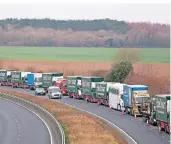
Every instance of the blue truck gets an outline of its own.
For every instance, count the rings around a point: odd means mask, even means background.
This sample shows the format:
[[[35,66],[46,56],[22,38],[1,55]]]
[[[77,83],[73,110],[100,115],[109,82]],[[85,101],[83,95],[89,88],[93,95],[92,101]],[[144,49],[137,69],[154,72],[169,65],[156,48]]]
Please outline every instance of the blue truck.
[[[148,91],[148,87],[145,85],[124,85],[123,88],[123,97],[124,105],[126,113],[136,117],[137,116],[142,116],[143,112],[146,111],[144,112],[150,111],[150,96]]]
[[[42,74],[38,73],[29,73],[31,74],[27,74],[27,84],[31,90],[35,90],[35,88],[42,85]]]

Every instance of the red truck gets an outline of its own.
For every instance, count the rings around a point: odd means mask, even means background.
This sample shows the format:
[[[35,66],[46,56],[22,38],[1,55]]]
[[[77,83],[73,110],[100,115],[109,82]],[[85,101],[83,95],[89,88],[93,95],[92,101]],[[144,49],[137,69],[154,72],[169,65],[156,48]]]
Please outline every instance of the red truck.
[[[62,79],[58,79],[58,80],[54,82],[54,86],[56,86],[60,88],[61,90],[62,95],[68,95],[67,86],[67,79],[61,78]]]

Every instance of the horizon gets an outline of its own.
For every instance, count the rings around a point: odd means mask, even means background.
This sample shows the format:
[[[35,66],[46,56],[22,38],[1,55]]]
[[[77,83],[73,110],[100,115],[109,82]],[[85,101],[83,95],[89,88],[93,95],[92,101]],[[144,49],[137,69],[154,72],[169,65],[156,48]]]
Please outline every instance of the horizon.
[[[62,4],[64,3],[59,3],[57,4],[1,4],[0,7],[0,19],[2,20],[8,18],[14,18],[21,19],[19,18],[26,19],[24,18],[33,19],[42,19],[47,18],[57,20],[84,20],[105,19],[110,19],[119,21],[132,22],[158,23],[161,24],[169,24],[170,26],[170,12],[169,14],[170,9],[169,5],[165,4],[118,4],[108,3],[104,4],[96,3],[97,4],[91,3],[85,3],[87,4],[79,3],[70,3]]]
[[[144,23],[157,24],[166,25],[170,25],[170,23],[162,23],[156,22],[142,21],[132,21],[134,22],[130,21],[120,20],[108,18],[93,19],[56,19],[45,17],[46,18],[16,18],[8,17],[10,18],[7,18],[3,19],[5,18],[1,19],[0,17],[0,20],[4,20],[13,19],[22,20],[23,19],[23,20],[27,19],[31,20],[35,19],[38,20],[42,20],[46,19],[58,21],[87,21],[102,20],[108,20],[106,19],[110,20],[115,21],[115,20],[120,22],[123,21],[127,23]]]

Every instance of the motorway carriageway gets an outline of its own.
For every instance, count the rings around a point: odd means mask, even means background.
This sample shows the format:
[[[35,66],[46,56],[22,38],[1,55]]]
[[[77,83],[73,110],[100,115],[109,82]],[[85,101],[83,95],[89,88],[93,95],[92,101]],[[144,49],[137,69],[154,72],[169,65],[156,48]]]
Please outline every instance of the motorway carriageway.
[[[100,106],[96,103],[88,103],[83,100],[72,99],[67,96],[62,97],[62,99],[54,99],[54,100],[77,107],[77,108],[85,110],[100,116],[114,124],[121,128],[123,130],[131,136],[137,143],[138,144],[169,144],[170,142],[170,135],[165,133],[166,132],[158,133],[157,128],[156,126],[146,126],[146,123],[142,121],[142,118],[137,118],[135,121],[134,117],[133,117],[129,115],[121,115],[121,112],[114,110],[110,110],[109,107],[103,106],[102,105]],[[0,89],[6,89],[13,90],[19,92],[21,92],[34,96],[34,91],[21,89],[17,88],[6,87],[4,86],[0,86]],[[40,97],[49,98],[46,96],[42,96]]]
[[[9,101],[4,100],[0,98],[0,144],[49,144],[51,143],[49,131],[48,130],[44,123],[34,114],[28,110],[20,106]]]

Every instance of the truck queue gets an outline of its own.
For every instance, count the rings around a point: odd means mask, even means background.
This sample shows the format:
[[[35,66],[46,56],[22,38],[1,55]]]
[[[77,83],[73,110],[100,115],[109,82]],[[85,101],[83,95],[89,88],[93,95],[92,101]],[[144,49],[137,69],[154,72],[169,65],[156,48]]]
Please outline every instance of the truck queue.
[[[170,94],[163,94],[152,96],[151,97],[148,90],[148,86],[139,84],[135,85],[130,85],[122,83],[112,82],[105,82],[103,77],[98,77],[92,76],[94,77],[80,76],[68,76],[64,79],[63,73],[54,72],[50,73],[36,73],[26,72],[11,70],[0,70],[0,85],[4,86],[8,86],[20,88],[27,88],[31,90],[36,90],[36,88],[43,88],[50,98],[53,98],[52,93],[54,91],[62,98],[61,96],[67,95],[71,98],[76,99],[82,99],[88,102],[95,103],[108,106],[112,109],[114,109],[122,112],[122,114],[126,113],[135,117],[140,116],[142,117],[144,121],[148,124],[157,125],[159,131],[163,130],[170,134]]]

